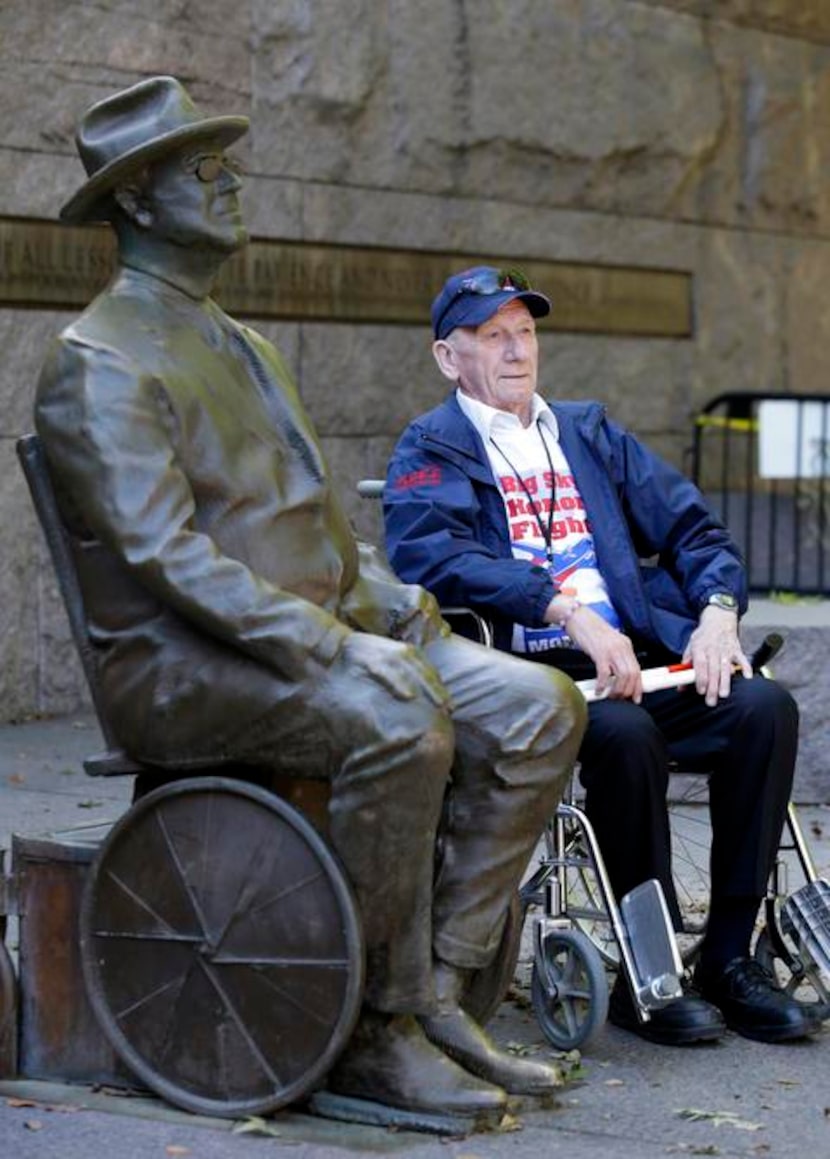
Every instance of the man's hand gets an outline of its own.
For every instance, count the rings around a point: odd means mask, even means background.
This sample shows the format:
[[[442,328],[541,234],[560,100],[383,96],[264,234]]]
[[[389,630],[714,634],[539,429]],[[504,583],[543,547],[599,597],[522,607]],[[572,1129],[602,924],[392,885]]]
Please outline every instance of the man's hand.
[[[750,662],[741,647],[738,636],[738,618],[736,612],[710,605],[701,612],[699,623],[690,638],[683,656],[684,662],[691,661],[696,674],[695,687],[711,708],[718,700],[729,696],[733,669],[737,666],[746,678],[753,676]]]
[[[611,698],[630,699],[639,704],[643,695],[641,669],[629,638],[609,625],[607,621],[587,606],[580,605],[567,616],[566,630],[573,642],[587,654],[593,662],[597,670],[596,689],[598,696],[606,695]],[[549,623],[562,623],[561,612],[555,596],[545,613],[545,621]]]

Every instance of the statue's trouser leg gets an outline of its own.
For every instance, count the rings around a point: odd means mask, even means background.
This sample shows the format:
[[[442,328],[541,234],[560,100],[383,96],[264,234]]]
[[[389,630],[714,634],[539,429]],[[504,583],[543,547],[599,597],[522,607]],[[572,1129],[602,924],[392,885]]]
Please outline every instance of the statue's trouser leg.
[[[486,967],[498,948],[509,898],[515,892],[546,822],[556,808],[573,767],[586,722],[586,704],[569,679],[552,669],[496,652],[482,652],[479,647],[455,638],[433,642],[425,651],[450,693],[457,748],[442,836],[442,859],[433,901],[433,947],[437,956],[457,967]]]
[[[353,885],[362,912],[367,952],[367,1002],[383,1012],[427,1013],[434,1008],[433,952],[458,967],[486,965],[497,948],[507,907],[546,820],[559,799],[584,729],[584,702],[568,680],[554,670],[529,664],[454,637],[429,644],[426,653],[449,694],[450,706],[437,679],[434,694],[407,695],[365,672],[335,664],[306,683],[289,683],[227,650],[205,648],[191,675],[194,705],[192,735],[183,735],[168,761],[180,774],[182,754],[198,758],[202,747],[224,759],[300,777],[316,776],[331,780],[330,838]],[[450,779],[442,863],[434,898],[436,839]],[[204,723],[215,720],[224,724],[220,744]]]
[[[330,810],[332,839],[349,873],[362,907],[367,941],[367,1001],[377,1009],[418,1013],[432,1009],[432,953],[461,968],[486,966],[498,947],[509,900],[520,881],[547,818],[556,807],[575,760],[586,718],[585,704],[570,682],[554,671],[522,662],[455,637],[432,642],[424,651],[450,695],[450,714],[420,700],[401,702],[378,688],[345,730],[351,737],[349,750],[334,780]],[[433,889],[435,840],[440,821],[442,828],[440,873]],[[449,794],[442,820],[442,807],[449,777]],[[353,730],[365,730],[358,744]]]

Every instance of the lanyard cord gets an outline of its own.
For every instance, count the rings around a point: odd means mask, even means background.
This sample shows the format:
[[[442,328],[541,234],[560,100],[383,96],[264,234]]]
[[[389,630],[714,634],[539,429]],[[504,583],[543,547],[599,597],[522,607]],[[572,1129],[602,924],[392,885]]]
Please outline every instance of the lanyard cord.
[[[550,471],[551,484],[550,509],[546,528],[542,521],[541,511],[534,500],[526,481],[519,473],[504,451],[491,435],[489,441],[505,461],[524,492],[544,542],[546,551],[546,557],[549,564],[553,564],[552,529],[554,517],[555,493],[555,473],[549,448],[543,432],[541,421],[537,417],[536,424],[537,430],[545,452]]]

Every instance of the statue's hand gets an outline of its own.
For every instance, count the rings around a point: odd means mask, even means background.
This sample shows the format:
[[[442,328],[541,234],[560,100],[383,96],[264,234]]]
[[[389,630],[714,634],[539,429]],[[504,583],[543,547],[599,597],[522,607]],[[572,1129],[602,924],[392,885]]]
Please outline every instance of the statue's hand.
[[[361,685],[378,684],[396,699],[403,701],[424,697],[437,706],[446,707],[449,702],[449,695],[434,669],[417,648],[409,644],[366,633],[353,632],[346,641],[335,663],[348,667],[347,677],[353,679],[356,692]]]
[[[441,636],[450,634],[450,628],[442,618],[437,602],[432,594],[422,587],[414,584],[399,584],[400,598],[398,605],[390,611],[390,634],[396,640],[422,647],[431,641]]]

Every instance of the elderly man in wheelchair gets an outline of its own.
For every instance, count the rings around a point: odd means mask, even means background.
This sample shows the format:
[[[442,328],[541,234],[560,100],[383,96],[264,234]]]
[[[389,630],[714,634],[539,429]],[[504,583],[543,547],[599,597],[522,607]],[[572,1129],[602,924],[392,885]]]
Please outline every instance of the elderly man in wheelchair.
[[[502,1111],[508,1093],[545,1094],[560,1082],[555,1067],[501,1052],[462,1006],[466,983],[494,959],[524,868],[571,772],[585,725],[585,704],[566,676],[507,656],[485,658],[479,646],[451,636],[430,594],[400,581],[352,535],[313,431],[279,352],[257,334],[235,323],[208,297],[221,264],[247,240],[238,204],[239,172],[224,150],[247,130],[245,117],[203,117],[174,78],[155,77],[105,99],[86,112],[77,136],[88,179],[61,212],[69,222],[111,222],[118,240],[120,265],[110,285],[54,343],[39,382],[35,418],[80,584],[104,717],[123,750],[159,781],[205,768],[250,769],[255,779],[313,774],[329,782],[328,833],[357,898],[366,946],[366,987],[360,1020],[328,1079],[332,1091],[411,1110],[466,1115]],[[209,939],[198,951],[215,965],[218,945]],[[249,1035],[246,1046],[259,1057],[268,1052]],[[225,973],[246,967],[224,956]]]
[[[497,648],[564,671],[576,679],[595,677],[600,698],[590,705],[589,725],[579,755],[585,803],[617,899],[650,878],[660,882],[675,920],[680,921],[672,877],[666,793],[670,761],[711,772],[710,801],[713,834],[709,921],[694,979],[697,987],[641,1020],[622,972],[610,997],[610,1021],[655,1042],[677,1045],[720,1038],[726,1027],[764,1042],[790,1041],[818,1030],[820,1017],[784,992],[748,951],[780,837],[794,772],[798,721],[794,700],[776,683],[754,678],[738,638],[738,620],[746,605],[746,582],[739,552],[696,488],[592,403],[546,403],[537,391],[538,351],[535,323],[552,308],[518,271],[478,267],[450,276],[432,305],[433,353],[441,372],[456,388],[448,399],[410,424],[392,456],[384,491],[387,555],[397,575],[430,589],[443,605],[465,605],[491,620]],[[643,692],[642,669],[691,660],[696,676],[694,689]]]

